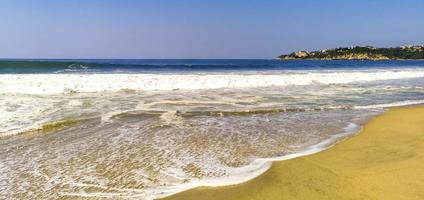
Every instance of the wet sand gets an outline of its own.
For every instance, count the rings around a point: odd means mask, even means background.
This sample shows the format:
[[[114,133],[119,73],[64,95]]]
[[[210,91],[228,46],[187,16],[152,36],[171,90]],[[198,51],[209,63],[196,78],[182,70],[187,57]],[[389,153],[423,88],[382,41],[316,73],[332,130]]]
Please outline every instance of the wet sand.
[[[416,199],[423,199],[424,195],[424,106],[393,108],[384,114],[369,121],[359,135],[342,142],[329,149],[313,155],[273,163],[271,169],[255,179],[242,184],[223,187],[204,187],[190,190],[165,198],[169,200],[233,200],[308,199],[405,199],[411,200]]]

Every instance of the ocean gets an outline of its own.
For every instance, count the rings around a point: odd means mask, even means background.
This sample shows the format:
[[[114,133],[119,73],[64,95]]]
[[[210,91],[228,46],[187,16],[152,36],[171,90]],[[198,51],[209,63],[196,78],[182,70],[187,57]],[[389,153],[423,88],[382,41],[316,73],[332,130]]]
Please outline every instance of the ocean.
[[[355,135],[364,123],[372,117],[380,114],[389,107],[424,103],[424,61],[291,61],[269,60],[170,60],[0,60],[0,196],[10,199],[19,199],[73,197],[100,197],[152,199],[169,195],[198,186],[218,186],[244,182],[257,176],[269,168],[272,161],[292,158],[317,152],[330,147],[337,142]]]

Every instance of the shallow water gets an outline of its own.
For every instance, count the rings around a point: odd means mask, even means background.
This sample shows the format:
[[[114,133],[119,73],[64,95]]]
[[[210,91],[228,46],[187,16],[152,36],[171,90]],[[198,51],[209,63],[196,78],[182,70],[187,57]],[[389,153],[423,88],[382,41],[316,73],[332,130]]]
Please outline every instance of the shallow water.
[[[77,68],[73,64],[69,73],[59,67],[60,73],[23,74],[15,73],[0,74],[0,195],[7,198],[55,198],[63,196],[94,197],[130,197],[148,199],[169,194],[200,185],[216,185],[242,182],[259,174],[269,167],[269,160],[278,159],[299,155],[303,152],[315,152],[355,133],[366,120],[384,111],[385,107],[424,103],[424,69],[415,62],[370,64],[366,62],[313,62],[310,67],[289,68],[297,62],[291,62],[290,66],[274,67],[267,61],[260,62],[255,60],[239,66],[270,65],[271,67],[260,70],[243,67],[214,70],[184,70],[174,66],[171,71],[160,72],[143,68],[135,70],[129,66],[131,73],[95,67]],[[320,65],[320,70],[312,69],[315,65]],[[47,131],[42,128],[53,127],[52,131]],[[355,70],[351,66],[361,66]],[[299,65],[308,65],[300,61]]]

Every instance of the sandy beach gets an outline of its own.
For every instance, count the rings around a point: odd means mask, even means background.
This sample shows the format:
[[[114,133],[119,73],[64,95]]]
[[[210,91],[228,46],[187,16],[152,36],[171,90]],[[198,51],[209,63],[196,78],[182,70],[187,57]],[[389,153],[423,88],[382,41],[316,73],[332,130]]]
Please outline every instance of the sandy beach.
[[[242,200],[277,199],[400,199],[422,199],[424,195],[424,106],[415,106],[407,107],[392,108],[382,115],[370,120],[359,134],[338,144],[331,148],[313,155],[273,163],[271,169],[255,179],[242,184],[225,187],[207,188],[195,188],[164,199],[171,200],[188,200],[192,199],[203,200],[238,199]]]
[[[348,1],[329,0],[325,1],[142,1],[120,0],[96,1],[28,1],[0,0],[0,20],[3,26],[0,32],[0,200],[89,199],[188,200],[412,200],[424,198],[424,26],[420,25],[424,16],[424,0],[396,1],[385,2],[364,0]]]

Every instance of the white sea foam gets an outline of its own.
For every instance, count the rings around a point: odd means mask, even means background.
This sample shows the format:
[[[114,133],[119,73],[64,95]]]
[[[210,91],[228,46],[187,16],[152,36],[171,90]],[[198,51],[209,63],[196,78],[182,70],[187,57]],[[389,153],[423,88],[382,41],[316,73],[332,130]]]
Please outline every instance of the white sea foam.
[[[245,182],[254,178],[258,176],[268,170],[271,166],[272,162],[258,159],[249,164],[249,165],[237,168],[228,168],[228,171],[232,174],[229,176],[213,178],[194,179],[186,183],[181,184],[172,186],[168,186],[151,188],[137,190],[123,189],[114,189],[120,192],[106,193],[74,193],[62,192],[61,195],[67,196],[90,197],[95,197],[112,198],[116,197],[127,198],[133,198],[137,199],[139,198],[148,200],[152,199],[161,198],[187,190],[201,186],[214,187],[230,185],[239,184]]]
[[[270,168],[273,161],[280,161],[287,160],[303,156],[314,154],[329,148],[335,145],[336,141],[341,141],[341,139],[359,132],[361,127],[358,125],[353,123],[349,123],[343,130],[345,132],[338,134],[334,135],[329,138],[307,148],[302,151],[285,155],[284,156],[268,158],[260,158],[255,160],[248,165],[243,167],[229,169],[231,176],[205,179],[194,180],[188,183],[170,187],[156,188],[153,190],[148,190],[144,197],[151,199],[158,198],[162,198],[168,196],[190,189],[203,186],[210,187],[215,187],[233,185],[242,183],[250,180],[257,177],[265,172]]]
[[[15,74],[0,75],[0,94],[51,94],[81,92],[94,92],[128,90],[146,91],[157,90],[200,89],[235,88],[262,87],[294,85],[325,84],[342,84],[346,83],[374,81],[424,77],[424,70],[416,69],[409,69],[407,70],[388,70],[360,71],[318,72],[314,71],[306,72],[288,73],[276,72],[276,74],[27,74],[23,75]]]
[[[76,74],[0,75],[0,95],[0,110],[0,135],[11,135],[38,128],[48,122],[69,118],[94,115],[102,119],[101,126],[114,120],[114,116],[122,113],[143,111],[157,111],[162,114],[155,122],[177,128],[181,123],[182,118],[178,115],[179,111],[190,111],[209,106],[220,110],[244,110],[264,108],[277,109],[291,106],[305,112],[294,112],[285,116],[306,116],[309,111],[314,112],[318,110],[333,112],[357,112],[381,111],[387,107],[424,103],[424,100],[415,100],[403,101],[402,92],[417,92],[418,96],[412,97],[416,99],[422,97],[421,79],[414,79],[410,88],[402,88],[403,81],[392,81],[397,83],[390,92],[395,92],[397,98],[386,97],[387,91],[378,84],[368,84],[332,85],[328,87],[317,87],[309,84],[337,84],[416,78],[424,77],[424,70],[390,70],[321,72],[313,71],[267,74],[176,74],[172,75],[156,74]],[[268,170],[273,160],[285,160],[316,153],[330,147],[337,141],[358,131],[360,126],[349,124],[342,134],[327,137],[325,141],[316,141],[312,138],[316,143],[303,150],[299,149],[314,143],[299,144],[297,148],[291,148],[292,152],[280,157],[254,159],[249,165],[236,168],[227,167],[211,160],[209,156],[200,157],[198,162],[209,171],[220,170],[221,177],[195,179],[187,175],[179,169],[167,169],[162,172],[167,177],[171,177],[173,181],[161,180],[164,186],[147,186],[141,189],[121,188],[106,188],[106,182],[80,183],[76,182],[70,185],[82,190],[64,190],[61,195],[88,197],[151,199],[167,196],[199,186],[221,186],[241,183],[254,178]],[[290,87],[280,96],[280,88],[268,88],[266,93],[260,93],[264,88],[259,88],[239,91],[234,89],[230,96],[227,90],[215,95],[216,91],[194,91],[168,92],[169,90],[184,89],[246,88],[251,87],[285,86],[287,85],[311,85],[306,87]],[[114,143],[124,145],[127,141],[135,142],[131,130],[134,125],[131,121],[123,125],[126,132],[121,133],[109,140],[98,140],[110,145]],[[164,90],[158,96],[156,92],[128,93],[85,93],[88,92],[117,91],[126,89],[143,91]],[[366,95],[370,90],[377,94],[382,94],[383,100],[369,101],[373,98],[367,96],[359,99],[355,99],[363,90]],[[203,123],[198,127],[217,122],[215,119],[206,121],[214,116],[203,116],[192,120]],[[157,143],[158,148],[166,146],[163,155],[175,151],[173,143]],[[348,105],[332,104],[334,98],[347,98]],[[325,104],[304,105],[303,103],[314,100],[325,101]],[[193,162],[189,156],[184,156],[179,166]],[[44,96],[39,94],[58,94],[76,92],[81,94]],[[102,192],[90,192],[92,188],[109,189]],[[233,121],[222,124],[225,132]],[[158,138],[151,141],[166,141],[158,133]],[[173,135],[164,130],[163,135],[168,137]],[[253,157],[266,157],[276,154],[266,154]],[[303,129],[293,129],[297,135]],[[328,90],[314,92],[316,88]],[[327,115],[322,111],[319,119]],[[143,131],[134,126],[135,132]],[[142,146],[143,141],[133,145]],[[391,85],[391,80],[383,83]],[[289,99],[286,103],[287,97],[297,97]],[[119,158],[124,154],[117,154]],[[329,101],[325,100],[327,94]],[[235,118],[231,116],[228,120]],[[278,89],[278,91],[268,91]]]
[[[392,102],[394,103],[378,104],[362,106],[356,106],[353,108],[358,109],[375,109],[382,108],[395,107],[402,106],[413,105],[424,104],[424,100],[405,100],[407,101]]]
[[[334,135],[329,138],[307,148],[302,151],[285,155],[284,156],[269,158],[262,158],[256,159],[249,164],[249,165],[236,168],[227,168],[228,176],[212,178],[193,179],[186,183],[170,186],[147,188],[143,190],[139,190],[129,191],[125,189],[118,192],[112,193],[61,193],[61,195],[68,196],[115,198],[113,197],[130,198],[154,199],[166,197],[187,190],[202,186],[207,187],[215,187],[233,185],[243,183],[257,177],[267,171],[271,166],[273,161],[279,161],[291,159],[298,157],[314,154],[326,149],[334,145],[336,141],[340,141],[340,139],[359,132],[360,126],[350,122],[343,130],[345,131],[340,134]]]

